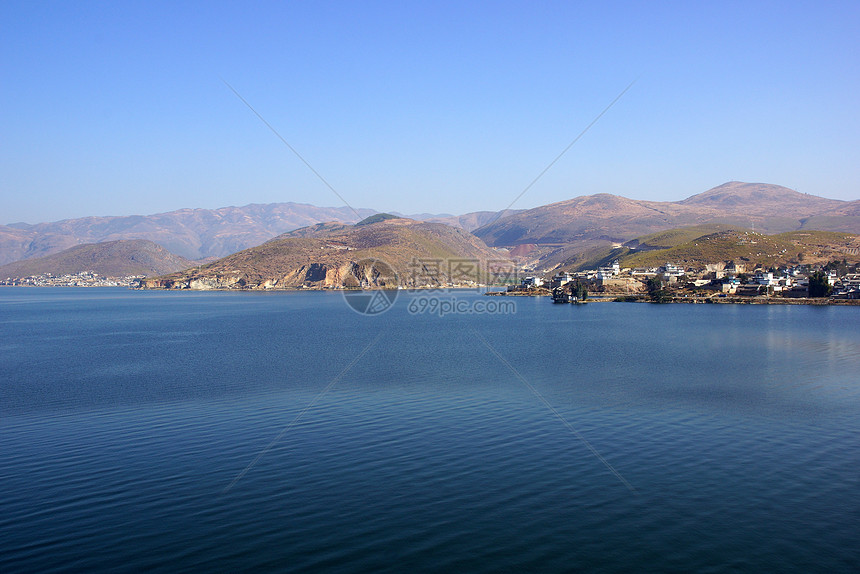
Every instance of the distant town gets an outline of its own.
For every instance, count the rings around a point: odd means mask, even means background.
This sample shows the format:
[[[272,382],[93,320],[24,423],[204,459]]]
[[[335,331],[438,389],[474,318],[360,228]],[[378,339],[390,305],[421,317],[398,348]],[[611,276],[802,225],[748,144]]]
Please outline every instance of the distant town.
[[[622,268],[617,260],[608,265],[576,273],[560,272],[546,279],[536,274],[525,276],[519,284],[508,286],[506,291],[492,293],[498,295],[516,295],[551,296],[555,302],[573,303],[582,302],[590,296],[599,300],[669,302],[784,302],[808,300],[860,301],[860,270],[858,266],[836,261],[817,266],[801,265],[767,269],[759,267],[748,269],[742,264],[731,261],[710,265],[700,269],[686,268],[670,262],[658,268]]]
[[[138,285],[143,276],[108,277],[99,275],[91,271],[85,271],[75,274],[55,275],[51,273],[22,277],[0,279],[0,286],[69,287],[132,287]]]

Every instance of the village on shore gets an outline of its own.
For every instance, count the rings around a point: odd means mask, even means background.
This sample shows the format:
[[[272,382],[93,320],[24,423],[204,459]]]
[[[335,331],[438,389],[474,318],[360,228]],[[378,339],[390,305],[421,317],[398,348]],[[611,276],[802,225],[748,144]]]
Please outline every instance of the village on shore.
[[[0,286],[59,287],[132,287],[137,285],[144,276],[140,275],[136,276],[111,277],[100,275],[92,271],[85,271],[73,274],[63,274],[57,275],[50,273],[20,277],[0,279]]]
[[[695,269],[669,263],[657,268],[622,268],[616,259],[610,264],[597,269],[577,272],[559,272],[547,279],[536,274],[525,276],[519,284],[508,286],[505,292],[489,292],[488,295],[518,296],[550,296],[556,303],[582,303],[587,300],[671,303],[675,302],[690,303],[739,303],[860,304],[860,270],[858,266],[836,261],[822,265],[800,265],[787,267],[746,269],[744,265],[730,261]]]
[[[611,264],[592,270],[573,272],[557,272],[549,278],[534,274],[524,276],[518,284],[510,285],[503,291],[490,290],[485,295],[504,296],[547,296],[557,303],[584,303],[589,301],[680,303],[817,304],[860,304],[860,264],[834,261],[824,264],[748,269],[743,264],[732,261],[709,265],[702,269],[686,268],[672,263],[656,268],[623,268],[616,259]],[[49,273],[25,277],[0,279],[0,286],[124,287],[139,288],[143,276],[106,277],[90,271],[73,274],[56,275]],[[471,280],[468,285],[446,284],[450,288],[478,286]]]

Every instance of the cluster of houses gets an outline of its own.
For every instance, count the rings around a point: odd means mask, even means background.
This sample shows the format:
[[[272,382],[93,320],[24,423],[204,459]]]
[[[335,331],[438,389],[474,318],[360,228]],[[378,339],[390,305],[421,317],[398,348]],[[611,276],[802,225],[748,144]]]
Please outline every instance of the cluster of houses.
[[[99,275],[91,271],[85,271],[75,274],[54,275],[50,273],[21,277],[0,279],[0,286],[40,286],[89,287],[110,287],[121,286],[126,287],[135,286],[143,276],[113,277],[107,277]]]
[[[560,272],[547,281],[537,275],[525,277],[519,285],[508,287],[509,292],[532,292],[539,290],[569,294],[570,290],[559,290],[572,281],[578,281],[593,289],[610,293],[634,293],[644,291],[647,279],[658,278],[670,289],[693,291],[710,291],[718,296],[751,296],[774,295],[793,298],[805,298],[809,296],[809,276],[812,270],[807,266],[786,267],[775,271],[757,268],[747,273],[743,265],[730,262],[709,266],[701,270],[686,269],[670,262],[658,268],[621,269],[618,260],[597,269],[574,273]],[[860,273],[851,273],[840,276],[835,270],[826,271],[826,279],[832,290],[830,297],[840,299],[860,299]]]
[[[745,296],[776,295],[791,298],[804,298],[809,297],[809,268],[796,267],[785,268],[775,272],[758,269],[752,274],[748,276],[745,282],[741,281],[737,274],[718,273],[720,281],[719,285],[723,293]],[[834,269],[825,273],[827,283],[832,289],[830,297],[838,299],[860,299],[860,274],[847,274],[840,276]]]
[[[833,289],[832,298],[841,299],[850,299],[855,300],[860,299],[860,273],[847,274],[837,279],[832,283]],[[830,275],[827,280],[830,281]]]

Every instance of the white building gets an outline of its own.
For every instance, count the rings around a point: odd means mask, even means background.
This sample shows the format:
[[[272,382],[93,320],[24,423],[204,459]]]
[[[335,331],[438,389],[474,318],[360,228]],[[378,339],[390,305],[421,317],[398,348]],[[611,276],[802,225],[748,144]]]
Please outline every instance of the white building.
[[[657,268],[634,268],[631,274],[634,276],[653,276],[658,274]]]
[[[683,277],[685,273],[684,269],[671,263],[667,263],[664,268],[664,275],[667,279]]]
[[[614,260],[611,265],[607,266],[599,267],[597,273],[596,279],[601,281],[609,279],[620,274],[620,265],[618,260]]]
[[[554,276],[551,280],[551,288],[554,289],[565,285],[571,281],[572,277],[570,273],[564,272],[560,272]]]
[[[522,281],[522,286],[526,288],[531,288],[540,287],[545,283],[540,277],[530,276],[526,276]]]
[[[777,285],[778,281],[774,276],[772,272],[766,272],[760,271],[755,274],[754,282],[759,285],[770,286]]]

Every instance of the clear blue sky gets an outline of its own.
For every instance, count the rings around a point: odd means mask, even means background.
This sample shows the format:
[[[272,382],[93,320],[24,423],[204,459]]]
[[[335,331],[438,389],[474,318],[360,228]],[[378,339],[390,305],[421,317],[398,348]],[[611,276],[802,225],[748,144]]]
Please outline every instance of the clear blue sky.
[[[526,208],[602,191],[639,199],[679,200],[730,180],[775,183],[815,195],[852,200],[860,197],[860,2],[323,2],[42,2],[3,0],[0,9],[0,223],[45,221],[89,215],[146,214],[176,209],[290,201],[336,206],[341,203],[221,81],[233,85],[353,206],[404,212],[460,213],[504,208],[632,80],[639,79],[630,90],[514,207]]]

